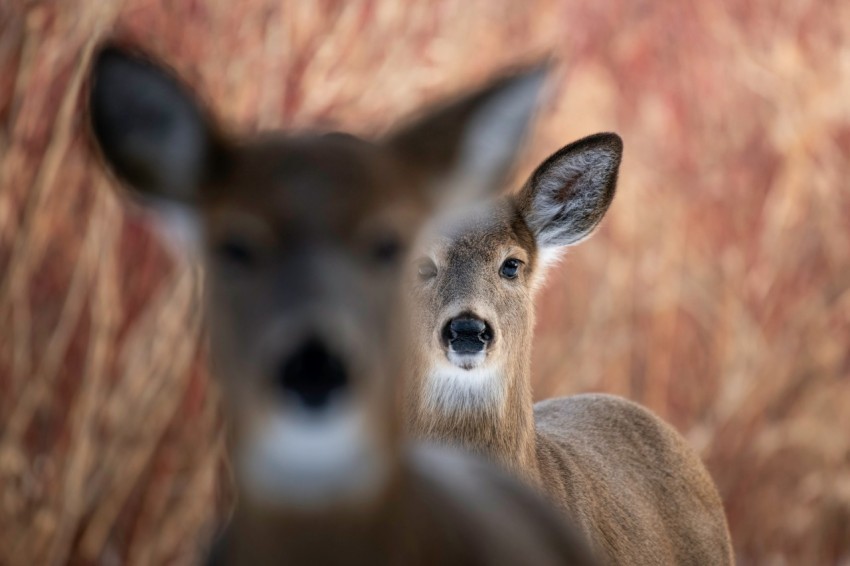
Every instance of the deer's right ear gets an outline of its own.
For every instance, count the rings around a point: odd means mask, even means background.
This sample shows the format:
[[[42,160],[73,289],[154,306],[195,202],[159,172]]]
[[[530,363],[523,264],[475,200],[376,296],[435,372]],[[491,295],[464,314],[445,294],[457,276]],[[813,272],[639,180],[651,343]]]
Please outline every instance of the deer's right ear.
[[[548,64],[540,64],[500,79],[449,104],[444,105],[390,135],[386,143],[414,174],[419,176],[442,202],[449,200],[452,204],[470,202],[487,196],[502,188],[505,178],[516,158],[533,117],[548,70]]]
[[[95,57],[92,68],[91,85],[88,102],[93,136],[105,159],[117,175],[142,196],[151,196],[186,203],[195,201],[199,189],[217,156],[217,144],[213,126],[204,109],[191,92],[168,70],[135,53],[112,47],[104,47]]]

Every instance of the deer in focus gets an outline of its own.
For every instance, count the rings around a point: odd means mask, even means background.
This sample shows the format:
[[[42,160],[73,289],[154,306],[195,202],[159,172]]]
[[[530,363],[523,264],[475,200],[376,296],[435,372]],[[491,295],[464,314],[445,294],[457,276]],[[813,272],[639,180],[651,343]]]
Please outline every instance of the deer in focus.
[[[152,211],[183,210],[179,217],[167,211],[161,218],[188,218],[188,229],[196,232],[203,265],[211,368],[222,391],[233,439],[231,453],[238,499],[234,517],[209,560],[214,564],[592,564],[582,541],[567,525],[560,513],[534,491],[491,464],[447,448],[407,444],[403,439],[404,374],[401,370],[399,330],[407,326],[398,293],[406,255],[420,227],[448,201],[473,200],[486,186],[498,184],[527,128],[544,72],[542,67],[507,76],[452,103],[448,103],[372,142],[342,133],[274,132],[242,138],[228,134],[177,75],[149,56],[115,45],[106,45],[94,57],[88,101],[93,141],[109,169]]]
[[[445,219],[421,239],[409,276],[412,326],[409,348],[413,379],[407,398],[409,426],[416,437],[457,445],[487,457],[541,489],[575,520],[600,558],[611,564],[732,564],[732,550],[722,502],[706,469],[684,438],[644,407],[611,395],[585,394],[533,403],[531,384],[531,354],[535,313],[533,300],[547,269],[565,249],[589,237],[613,200],[623,144],[616,134],[596,134],[563,147],[540,164],[518,193],[500,196],[474,210]]]

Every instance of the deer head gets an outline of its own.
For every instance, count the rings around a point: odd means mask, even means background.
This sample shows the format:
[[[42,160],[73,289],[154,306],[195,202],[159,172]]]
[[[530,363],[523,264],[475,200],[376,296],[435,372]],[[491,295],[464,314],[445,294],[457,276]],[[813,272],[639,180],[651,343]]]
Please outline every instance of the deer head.
[[[472,422],[477,411],[493,413],[493,418],[480,421],[496,423],[507,419],[507,428],[525,425],[511,421],[518,415],[505,414],[505,407],[531,407],[528,375],[534,314],[533,298],[547,266],[566,248],[588,237],[603,217],[613,199],[623,143],[615,134],[596,134],[566,146],[545,160],[533,173],[519,193],[504,196],[479,206],[476,210],[435,225],[429,236],[422,238],[413,267],[412,310],[415,314],[411,336],[416,380],[410,399],[415,421],[426,435],[434,423],[447,422],[453,436],[463,443],[465,423]],[[445,421],[444,416],[458,415],[457,420]],[[425,410],[427,417],[415,418]],[[510,404],[506,400],[522,398]]]
[[[94,140],[108,166],[141,201],[156,211],[179,209],[189,212],[204,266],[211,359],[233,424],[237,484],[247,505],[313,509],[368,499],[381,490],[393,464],[399,422],[395,357],[402,314],[397,298],[405,257],[421,225],[441,207],[471,200],[500,182],[527,127],[544,73],[540,68],[503,78],[463,98],[441,106],[374,142],[339,133],[268,133],[245,137],[228,136],[209,111],[177,76],[151,57],[108,45],[94,58],[89,103]]]

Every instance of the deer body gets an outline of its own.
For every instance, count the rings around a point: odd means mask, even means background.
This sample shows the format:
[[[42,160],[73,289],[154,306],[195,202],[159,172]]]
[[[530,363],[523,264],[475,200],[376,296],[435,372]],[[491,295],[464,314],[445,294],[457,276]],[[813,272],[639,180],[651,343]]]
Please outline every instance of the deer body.
[[[420,226],[436,211],[445,191],[496,181],[526,128],[543,71],[509,77],[439,110],[375,143],[342,134],[270,134],[245,138],[227,136],[183,83],[147,56],[109,46],[95,56],[89,102],[94,141],[112,171],[145,200],[187,208],[194,214],[204,264],[211,360],[232,429],[232,453],[239,504],[212,560],[216,564],[520,564],[590,564],[583,542],[541,497],[491,464],[441,448],[408,447],[401,438],[403,411],[397,400],[405,385],[397,356],[397,328],[403,327],[397,296],[405,252]],[[498,123],[502,138],[494,144],[487,126]]]
[[[589,394],[543,401],[535,405],[537,472],[541,484],[556,497],[591,540],[594,548],[613,562],[625,564],[732,564],[732,551],[722,503],[711,479],[698,457],[679,434],[643,407],[619,397],[600,394]]]
[[[533,403],[531,387],[531,354],[534,320],[533,299],[546,267],[564,248],[586,238],[602,218],[613,197],[622,147],[618,136],[599,133],[562,148],[539,166],[519,194],[501,197],[464,216],[448,219],[421,240],[410,297],[415,315],[410,352],[414,384],[408,395],[409,424],[415,436],[457,445],[487,457],[541,489],[575,519],[599,556],[613,564],[731,564],[731,546],[721,501],[711,479],[697,455],[680,435],[645,408],[611,395],[581,395]]]

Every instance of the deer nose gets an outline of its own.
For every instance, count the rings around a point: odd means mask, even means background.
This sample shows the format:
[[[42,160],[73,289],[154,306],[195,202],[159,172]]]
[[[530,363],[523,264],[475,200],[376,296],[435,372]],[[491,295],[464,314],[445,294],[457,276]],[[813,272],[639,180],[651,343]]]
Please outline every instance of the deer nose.
[[[493,340],[492,330],[488,323],[473,315],[465,314],[449,320],[443,328],[442,335],[444,345],[457,353],[479,353]]]
[[[306,340],[286,357],[281,364],[276,375],[276,387],[284,395],[299,400],[307,409],[316,410],[326,407],[334,395],[344,391],[349,383],[348,374],[343,360],[332,352],[320,339],[314,337]]]

